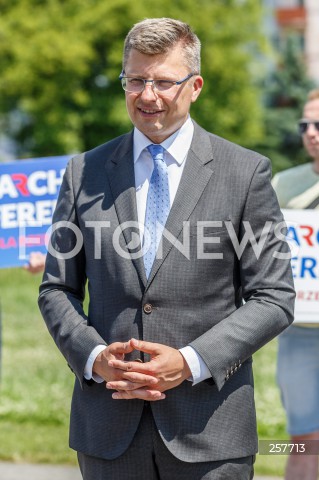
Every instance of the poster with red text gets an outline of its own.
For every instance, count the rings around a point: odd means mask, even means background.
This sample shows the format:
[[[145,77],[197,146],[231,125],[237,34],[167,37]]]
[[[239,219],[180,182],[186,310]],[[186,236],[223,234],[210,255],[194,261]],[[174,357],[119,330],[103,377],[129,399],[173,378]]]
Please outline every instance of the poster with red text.
[[[284,209],[283,212],[288,229],[287,236],[292,254],[291,262],[296,292],[295,323],[319,323],[319,211],[313,210],[294,210]]]
[[[52,217],[66,165],[71,156],[53,157],[40,158],[29,160],[21,160],[8,163],[0,163],[0,268],[16,267],[26,264],[31,251],[46,253],[46,234],[51,225]]]

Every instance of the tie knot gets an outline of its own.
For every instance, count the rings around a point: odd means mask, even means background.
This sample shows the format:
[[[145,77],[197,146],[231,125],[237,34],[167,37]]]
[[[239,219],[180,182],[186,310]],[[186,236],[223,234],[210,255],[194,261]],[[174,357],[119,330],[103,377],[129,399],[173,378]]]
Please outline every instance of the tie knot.
[[[159,144],[152,144],[147,147],[154,161],[157,160],[163,160],[164,158],[164,148]]]

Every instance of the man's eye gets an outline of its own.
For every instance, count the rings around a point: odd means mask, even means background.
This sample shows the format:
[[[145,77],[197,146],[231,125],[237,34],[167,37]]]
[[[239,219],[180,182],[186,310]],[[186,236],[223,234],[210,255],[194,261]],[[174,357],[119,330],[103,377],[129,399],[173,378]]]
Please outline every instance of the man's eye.
[[[128,84],[130,84],[132,86],[140,86],[144,84],[143,80],[138,78],[128,78],[127,80]]]
[[[154,83],[156,83],[156,88],[158,88],[160,90],[166,90],[170,88],[174,85],[174,83],[173,81],[165,80],[158,80]]]

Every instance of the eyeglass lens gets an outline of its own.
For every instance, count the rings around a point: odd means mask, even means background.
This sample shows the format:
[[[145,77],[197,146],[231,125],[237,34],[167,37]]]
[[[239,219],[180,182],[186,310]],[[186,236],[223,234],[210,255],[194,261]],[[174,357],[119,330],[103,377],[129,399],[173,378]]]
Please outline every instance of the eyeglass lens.
[[[306,133],[307,130],[309,125],[314,125],[317,131],[319,131],[319,121],[300,121],[299,124],[299,130],[300,134],[302,134]]]
[[[146,83],[145,79],[123,77],[122,80],[122,85],[124,89],[124,90],[132,92],[141,92],[144,90]],[[151,82],[152,88],[157,90],[159,91],[163,91],[168,90],[175,85],[175,82],[167,80],[156,80],[150,81],[150,80],[146,82],[150,82]]]

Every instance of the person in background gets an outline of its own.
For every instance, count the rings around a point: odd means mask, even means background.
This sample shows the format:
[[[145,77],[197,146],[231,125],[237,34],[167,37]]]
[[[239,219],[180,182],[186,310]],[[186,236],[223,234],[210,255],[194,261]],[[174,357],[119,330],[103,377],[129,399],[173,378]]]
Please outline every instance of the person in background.
[[[318,324],[293,324],[278,337],[277,377],[283,403],[287,417],[287,429],[291,437],[290,443],[301,443],[307,440],[314,440],[319,441],[319,317],[318,315]],[[310,92],[304,106],[302,118],[299,122],[299,128],[306,152],[312,158],[312,162],[295,167],[275,175],[272,182],[282,208],[299,209],[319,209],[319,88]],[[287,462],[285,479],[290,480],[317,480],[318,474],[318,455],[290,455]]]
[[[45,264],[46,256],[47,255],[40,252],[31,252],[29,257],[29,261],[28,264],[24,265],[24,269],[33,274],[35,274],[43,272]]]
[[[54,229],[39,296],[39,305],[49,331],[76,377],[71,410],[70,446],[77,451],[83,480],[128,479],[151,480],[248,480],[252,478],[257,439],[252,367],[252,354],[288,326],[293,320],[294,292],[288,244],[274,235],[274,227],[283,220],[272,186],[269,160],[206,131],[190,118],[191,103],[196,102],[204,85],[200,70],[200,41],[188,25],[178,20],[162,18],[145,20],[134,25],[126,37],[120,81],[125,93],[127,111],[134,126],[132,131],[71,160],[66,169],[53,219]],[[87,315],[82,306],[88,282],[89,305]],[[277,253],[287,258],[279,260]]]

